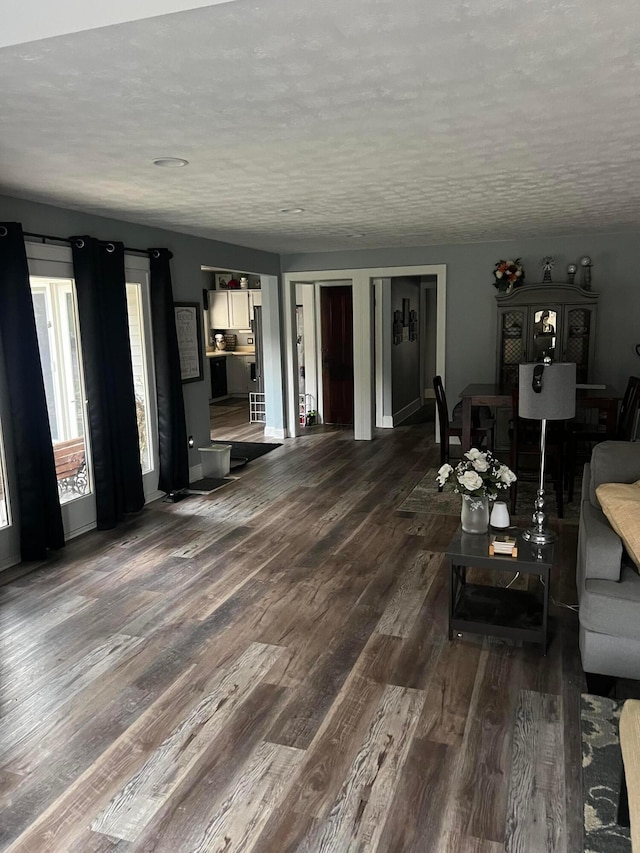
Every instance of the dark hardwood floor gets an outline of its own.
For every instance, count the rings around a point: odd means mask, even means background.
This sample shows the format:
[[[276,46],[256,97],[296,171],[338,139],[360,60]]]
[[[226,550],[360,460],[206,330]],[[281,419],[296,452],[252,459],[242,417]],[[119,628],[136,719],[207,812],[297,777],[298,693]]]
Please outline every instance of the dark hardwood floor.
[[[247,465],[236,482],[208,496],[192,496],[177,504],[156,502],[115,531],[87,533],[30,574],[15,573],[0,591],[3,717],[0,726],[0,849],[23,853],[131,851],[284,853],[288,851],[459,853],[582,851],[579,695],[584,686],[578,651],[576,613],[554,606],[550,653],[470,635],[448,643],[445,549],[460,520],[456,516],[397,514],[396,508],[439,456],[427,423],[378,432],[373,442],[354,442],[350,430],[317,428]],[[562,522],[551,591],[556,600],[575,601],[573,576],[577,526]],[[239,422],[237,406],[217,407],[212,416],[214,437],[259,440],[262,429]]]

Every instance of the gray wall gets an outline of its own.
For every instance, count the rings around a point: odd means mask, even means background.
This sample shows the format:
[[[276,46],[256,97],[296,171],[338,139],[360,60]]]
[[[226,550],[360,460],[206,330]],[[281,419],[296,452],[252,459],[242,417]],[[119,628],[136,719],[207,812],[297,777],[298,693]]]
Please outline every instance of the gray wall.
[[[419,340],[410,341],[408,337],[408,325],[403,331],[403,341],[391,347],[392,402],[392,412],[395,417],[403,409],[421,396],[420,383]],[[419,300],[420,296],[419,277],[393,277],[391,281],[391,318],[396,310],[402,312],[403,299],[410,299],[410,309],[419,313]]]
[[[174,298],[178,301],[196,301],[201,304],[204,281],[200,265],[242,269],[252,273],[279,274],[279,259],[277,255],[216,241],[199,238],[183,234],[16,199],[0,196],[0,221],[21,221],[24,230],[55,236],[66,237],[78,234],[88,234],[100,239],[122,241],[130,248],[167,247],[173,254],[171,265]],[[194,436],[196,448],[208,442],[210,433],[208,404],[210,388],[209,365],[205,359],[204,381],[189,383],[183,386],[187,427],[187,433]],[[195,449],[190,452],[190,466],[200,464],[200,453]]]
[[[553,279],[558,282],[566,281],[566,265],[588,255],[593,259],[592,288],[600,293],[594,375],[592,381],[612,384],[623,391],[629,374],[640,374],[640,360],[634,351],[634,345],[640,342],[640,272],[639,233],[626,233],[525,239],[514,242],[504,242],[288,255],[282,257],[282,269],[286,272],[310,269],[336,269],[431,264],[447,264],[447,322],[446,379],[448,395],[456,396],[469,381],[495,382],[496,318],[495,291],[492,274],[496,261],[520,256],[524,265],[527,284],[541,282],[540,260],[548,253],[556,258]]]

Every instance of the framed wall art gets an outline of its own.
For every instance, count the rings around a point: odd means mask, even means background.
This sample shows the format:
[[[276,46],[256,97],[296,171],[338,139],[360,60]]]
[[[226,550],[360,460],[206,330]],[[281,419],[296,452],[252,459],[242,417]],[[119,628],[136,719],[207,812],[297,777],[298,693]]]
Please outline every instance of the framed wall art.
[[[198,381],[204,378],[203,362],[201,306],[197,303],[186,302],[184,303],[174,303],[175,320],[179,355],[181,379],[183,383]]]
[[[403,327],[408,327],[410,319],[410,299],[406,298],[402,298],[402,323]]]

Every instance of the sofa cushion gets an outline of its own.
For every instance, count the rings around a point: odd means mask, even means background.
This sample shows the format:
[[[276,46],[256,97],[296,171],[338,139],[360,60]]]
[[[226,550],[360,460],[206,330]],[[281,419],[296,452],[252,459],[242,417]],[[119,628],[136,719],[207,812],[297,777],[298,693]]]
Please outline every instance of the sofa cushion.
[[[640,576],[634,571],[628,568],[622,568],[619,583],[597,579],[586,579],[580,600],[580,623],[587,630],[609,635],[628,638],[640,641],[640,620],[638,616],[640,609]]]
[[[608,483],[599,485],[596,490],[596,494],[604,513],[612,527],[621,538],[629,555],[637,567],[640,568],[640,479],[636,482],[631,484],[619,483]]]

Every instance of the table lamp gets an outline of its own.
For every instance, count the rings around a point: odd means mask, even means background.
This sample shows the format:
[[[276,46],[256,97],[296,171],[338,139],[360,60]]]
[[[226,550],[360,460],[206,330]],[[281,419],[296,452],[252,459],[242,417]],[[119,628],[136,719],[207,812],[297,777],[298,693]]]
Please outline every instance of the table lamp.
[[[542,364],[520,364],[519,369],[519,416],[526,419],[541,420],[540,457],[540,472],[539,485],[532,518],[533,526],[522,533],[523,538],[535,545],[548,545],[558,538],[553,531],[545,528],[544,495],[544,481],[546,428],[547,420],[566,420],[575,416],[576,400],[576,365],[572,363],[551,363],[549,358]]]

